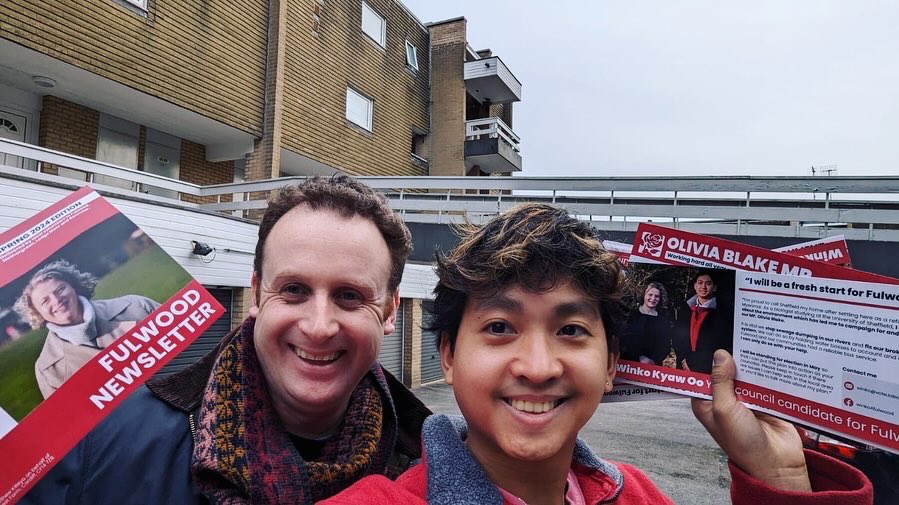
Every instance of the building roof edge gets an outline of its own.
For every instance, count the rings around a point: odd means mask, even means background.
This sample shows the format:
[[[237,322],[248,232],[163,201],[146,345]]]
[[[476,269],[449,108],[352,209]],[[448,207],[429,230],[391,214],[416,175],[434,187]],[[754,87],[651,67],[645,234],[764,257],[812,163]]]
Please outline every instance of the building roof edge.
[[[425,26],[429,27],[434,26],[456,22],[461,20],[464,21],[468,20],[463,16],[456,17],[447,19],[439,21],[426,23]]]

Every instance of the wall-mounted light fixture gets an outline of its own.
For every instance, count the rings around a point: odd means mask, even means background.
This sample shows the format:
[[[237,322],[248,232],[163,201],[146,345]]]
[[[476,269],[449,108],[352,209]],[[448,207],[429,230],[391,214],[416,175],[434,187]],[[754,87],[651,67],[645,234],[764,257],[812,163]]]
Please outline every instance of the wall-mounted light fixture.
[[[191,241],[192,247],[192,254],[205,257],[214,252],[216,250],[209,245],[205,243],[196,241]]]
[[[199,259],[204,263],[210,263],[216,258],[216,249],[208,244],[203,242],[195,241],[191,241],[192,248],[191,253],[200,257]]]

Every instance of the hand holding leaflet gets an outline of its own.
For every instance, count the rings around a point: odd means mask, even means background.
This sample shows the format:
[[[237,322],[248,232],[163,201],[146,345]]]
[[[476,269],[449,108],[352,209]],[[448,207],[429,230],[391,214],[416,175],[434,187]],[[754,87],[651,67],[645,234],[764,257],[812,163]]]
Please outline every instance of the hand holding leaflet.
[[[811,489],[801,440],[794,426],[790,423],[762,413],[751,411],[736,398],[734,379],[736,372],[735,362],[727,351],[719,350],[715,352],[711,378],[712,400],[692,399],[693,413],[735,465],[762,482],[779,489],[808,493]]]
[[[889,451],[899,452],[899,401],[895,392],[899,377],[895,364],[899,357],[899,279],[836,266],[729,241],[643,224],[636,234],[643,239],[632,255],[629,272],[636,278],[664,282],[675,289],[676,300],[690,295],[690,281],[698,267],[713,278],[717,298],[722,298],[733,315],[733,322],[704,335],[708,320],[681,307],[674,319],[684,321],[672,342],[679,366],[679,370],[620,359],[616,380],[704,398],[711,397],[712,377],[698,366],[712,361],[711,351],[722,348],[732,353],[738,371],[735,394],[753,410],[759,410]],[[703,348],[702,359],[682,361]]]

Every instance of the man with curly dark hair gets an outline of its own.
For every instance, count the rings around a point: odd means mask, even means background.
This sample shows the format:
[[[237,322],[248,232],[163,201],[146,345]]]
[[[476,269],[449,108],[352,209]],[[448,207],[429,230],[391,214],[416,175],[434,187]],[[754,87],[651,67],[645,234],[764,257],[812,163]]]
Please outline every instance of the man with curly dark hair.
[[[438,260],[438,282],[431,329],[438,333],[442,365],[464,418],[437,415],[427,418],[422,430],[424,462],[402,475],[395,483],[381,477],[370,477],[325,503],[347,505],[409,503],[472,504],[619,504],[672,503],[644,474],[630,465],[602,460],[577,436],[611,387],[618,359],[617,344],[622,312],[622,278],[615,255],[604,251],[591,226],[550,205],[528,204],[507,211],[481,228],[467,227],[457,248]],[[694,412],[730,458],[733,479],[732,496],[737,504],[871,503],[871,485],[860,472],[834,459],[805,452],[793,425],[767,416],[755,416],[734,397],[734,364],[729,355],[721,350],[712,375],[714,401],[695,401]]]

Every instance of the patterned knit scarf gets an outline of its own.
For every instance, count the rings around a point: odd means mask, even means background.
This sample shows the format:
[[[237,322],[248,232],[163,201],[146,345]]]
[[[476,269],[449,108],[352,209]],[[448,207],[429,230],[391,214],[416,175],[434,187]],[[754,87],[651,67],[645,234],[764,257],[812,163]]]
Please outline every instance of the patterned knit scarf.
[[[286,504],[310,504],[339,492],[366,475],[384,473],[397,436],[397,418],[382,369],[376,363],[352,393],[346,414],[337,432],[325,444],[318,462],[304,461],[274,410],[256,354],[253,340],[254,318],[244,322],[238,337],[222,351],[212,371],[211,380],[205,391],[200,410],[192,464],[193,476],[201,491],[214,503],[237,504],[249,503]]]

